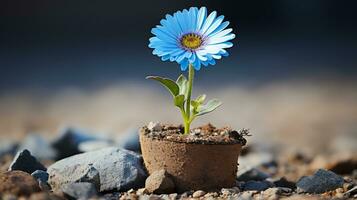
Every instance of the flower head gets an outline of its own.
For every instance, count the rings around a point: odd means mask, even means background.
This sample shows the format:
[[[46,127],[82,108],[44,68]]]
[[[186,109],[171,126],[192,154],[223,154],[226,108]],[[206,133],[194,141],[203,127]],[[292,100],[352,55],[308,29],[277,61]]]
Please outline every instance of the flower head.
[[[224,49],[234,46],[230,41],[236,36],[232,32],[232,28],[224,29],[229,25],[228,21],[223,22],[224,16],[222,15],[217,17],[216,11],[214,11],[207,16],[207,10],[204,6],[199,9],[195,7],[192,7],[188,10],[178,11],[172,15],[166,15],[166,18],[161,20],[159,25],[152,29],[152,34],[156,35],[150,38],[150,42],[149,47],[154,49],[152,54],[159,56],[164,61],[170,60],[171,62],[175,61],[181,66],[181,70],[185,71],[190,63],[197,70],[201,69],[201,64],[205,66],[214,65],[216,59],[219,59],[223,56],[228,56],[228,52]]]

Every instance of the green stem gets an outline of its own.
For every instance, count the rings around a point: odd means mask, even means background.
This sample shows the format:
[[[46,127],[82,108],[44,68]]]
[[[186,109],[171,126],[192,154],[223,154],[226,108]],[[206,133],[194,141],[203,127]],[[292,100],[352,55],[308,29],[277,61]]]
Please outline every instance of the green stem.
[[[194,68],[192,64],[189,64],[189,68],[188,85],[187,97],[186,106],[186,119],[184,119],[185,125],[184,123],[184,128],[185,134],[189,134],[190,130],[190,125],[192,121],[190,120],[191,110],[190,112],[191,102],[191,98],[192,88],[194,76]]]

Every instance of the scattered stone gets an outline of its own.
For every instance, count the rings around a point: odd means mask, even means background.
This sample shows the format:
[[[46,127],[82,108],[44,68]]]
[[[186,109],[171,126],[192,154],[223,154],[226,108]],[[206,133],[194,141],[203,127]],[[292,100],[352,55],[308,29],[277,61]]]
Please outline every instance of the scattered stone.
[[[269,188],[274,187],[274,184],[268,181],[249,181],[244,184],[243,185],[243,189],[246,190],[263,191]]]
[[[341,177],[330,171],[322,169],[317,170],[314,175],[310,176],[305,176],[300,179],[297,183],[296,185],[298,189],[299,192],[316,193],[323,193],[327,191],[333,190],[338,188],[343,187],[344,179]]]
[[[237,187],[232,187],[234,188],[223,188],[221,189],[221,193],[226,196],[233,194],[239,193],[240,191],[241,190]]]
[[[41,190],[38,185],[37,181],[29,174],[25,172],[21,171],[9,171],[4,173],[0,173],[0,194],[7,194],[5,193],[12,194],[18,196],[28,196],[36,192],[40,192]]]
[[[141,188],[137,190],[136,194],[139,195],[148,194],[149,193],[147,189],[145,188]]]
[[[351,196],[357,194],[357,186],[356,186],[351,189],[345,192],[344,195],[349,196]]]
[[[111,147],[95,151],[80,154],[59,161],[55,163],[48,168],[48,172],[50,176],[49,181],[50,185],[54,188],[57,188],[68,183],[81,182],[89,182],[95,184],[97,188],[100,188],[99,192],[117,190],[119,191],[128,190],[132,188],[140,188],[144,186],[145,178],[147,176],[142,164],[142,159],[140,155],[134,152],[128,151],[128,150]],[[99,178],[97,177],[99,172]]]
[[[276,187],[280,187],[289,188],[293,190],[296,189],[296,185],[295,182],[290,181],[285,178],[286,177],[282,177],[280,178],[272,181]]]
[[[245,182],[250,180],[261,181],[266,179],[270,177],[271,176],[255,168],[253,168],[243,173],[237,177],[238,182],[239,181],[243,181]]]
[[[263,199],[279,199],[279,195],[287,195],[291,193],[293,191],[289,188],[275,187],[273,188],[269,188],[262,193],[263,195]]]
[[[175,187],[174,183],[170,177],[169,176],[167,172],[163,169],[164,170],[159,170],[154,172],[146,179],[145,183],[145,187],[150,193],[161,194],[165,194],[172,193],[175,191]]]
[[[70,183],[66,185],[62,186],[61,190],[62,190],[65,195],[71,198],[76,199],[86,199],[97,196],[97,193],[95,185],[92,183],[85,182],[81,182],[79,183]]]
[[[88,134],[84,131],[76,128],[74,128],[68,127],[70,128],[65,128],[61,130],[58,138],[53,141],[52,145],[57,151],[58,152],[57,159],[61,159],[74,155],[81,153],[79,149],[79,144],[88,141],[98,140],[98,138],[92,135]]]
[[[273,155],[269,153],[265,152],[253,152],[243,156],[239,157],[239,168],[237,173],[237,177],[241,177],[240,176],[248,171],[252,170],[250,169],[261,167],[259,166],[269,165],[276,162]]]
[[[55,159],[57,154],[55,149],[49,144],[49,142],[44,139],[44,138],[37,134],[28,134],[19,147],[18,150],[22,150],[26,149],[30,151],[33,156],[40,160],[53,160]]]
[[[79,151],[84,152],[89,152],[98,150],[109,147],[113,147],[114,146],[112,142],[105,140],[92,140],[94,141],[89,141],[80,143],[78,147]]]
[[[37,180],[42,191],[50,191],[51,189],[50,185],[48,184],[48,180],[49,176],[47,172],[41,170],[37,170],[31,174],[36,180],[37,178]]]
[[[279,188],[269,188],[263,192],[262,195],[263,199],[278,199],[279,197],[280,192]]]
[[[174,200],[178,199],[178,194],[177,193],[173,193],[168,195],[170,200]]]
[[[162,200],[159,195],[150,194],[146,194],[139,196],[135,194],[130,194],[126,193],[120,197],[119,200]]]
[[[210,198],[214,198],[219,196],[220,195],[216,192],[211,192],[209,193],[208,193],[204,195],[204,199]]]
[[[120,134],[119,134],[117,139],[116,140],[119,146],[119,147],[136,152],[141,152],[140,142],[139,137],[139,130],[137,129],[130,129],[125,132]]]
[[[45,171],[41,170],[37,170],[35,171],[31,174],[34,178],[43,182],[47,182],[49,177],[48,173]]]
[[[147,127],[150,131],[162,131],[163,128],[161,124],[159,123],[154,122],[150,122]]]
[[[347,191],[353,188],[355,186],[351,183],[345,183],[343,184],[343,188],[346,192]]]
[[[107,193],[103,194],[102,198],[98,198],[101,200],[116,200],[121,199],[120,196],[121,198],[121,194],[118,192],[109,192],[111,193]]]
[[[14,158],[8,170],[11,171],[18,170],[26,172],[30,174],[37,170],[41,170],[46,171],[46,169],[40,162],[39,163],[35,157],[33,157],[29,151],[25,149],[25,150],[18,152]]]
[[[199,190],[197,191],[195,191],[192,195],[193,198],[199,198],[205,195],[207,193],[205,191]]]
[[[291,196],[283,199],[286,200],[324,200],[327,198],[321,198],[317,196],[305,195],[293,195]]]
[[[253,195],[257,192],[255,191],[243,191],[245,192],[241,192],[238,199],[247,200],[253,199]]]
[[[40,193],[36,193],[32,194],[28,200],[66,200],[62,197],[58,196],[57,195],[46,192],[42,192]]]

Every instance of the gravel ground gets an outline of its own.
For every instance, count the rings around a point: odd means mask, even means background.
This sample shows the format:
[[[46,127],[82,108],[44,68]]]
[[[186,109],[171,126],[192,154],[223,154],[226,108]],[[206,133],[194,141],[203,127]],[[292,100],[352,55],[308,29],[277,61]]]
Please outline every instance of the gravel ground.
[[[72,89],[41,93],[14,92],[0,95],[0,191],[1,199],[31,199],[215,199],[357,199],[357,188],[357,133],[357,96],[355,84],[348,82],[327,81],[311,82],[298,82],[275,83],[257,87],[233,86],[209,89],[209,96],[218,98],[224,102],[223,106],[213,113],[195,122],[194,127],[209,122],[220,128],[230,124],[233,129],[249,128],[251,134],[239,160],[236,186],[215,191],[188,191],[182,194],[153,194],[145,188],[145,171],[137,159],[141,157],[136,134],[138,128],[151,121],[160,121],[164,123],[180,123],[179,113],[171,104],[169,97],[159,89],[135,84],[114,86],[88,91]],[[124,163],[130,162],[133,167],[129,171],[124,165],[118,164],[111,166],[110,157],[103,157],[106,152],[116,152],[118,156],[115,162]],[[110,176],[115,172],[114,179],[102,179]],[[66,174],[69,169],[77,176]],[[59,159],[64,159],[65,164],[58,164]],[[83,152],[80,157],[70,157]],[[106,167],[105,158],[110,158]],[[208,91],[198,88],[197,91]],[[104,151],[98,153],[92,151]]]

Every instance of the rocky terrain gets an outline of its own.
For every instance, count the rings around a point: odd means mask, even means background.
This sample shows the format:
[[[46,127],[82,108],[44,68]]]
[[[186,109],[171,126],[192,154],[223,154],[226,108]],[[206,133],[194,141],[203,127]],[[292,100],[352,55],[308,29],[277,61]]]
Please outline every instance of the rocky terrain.
[[[120,143],[112,139],[88,134],[78,129],[68,128],[61,131],[55,139],[49,141],[36,134],[30,135],[21,142],[15,143],[3,140],[0,149],[0,192],[2,200],[21,199],[101,199],[105,200],[118,199],[254,199],[352,199],[357,198],[357,159],[356,154],[342,153],[326,156],[310,156],[300,152],[285,152],[263,151],[253,145],[247,145],[239,159],[239,169],[237,175],[236,187],[230,188],[223,188],[217,191],[189,191],[182,193],[175,193],[175,186],[167,173],[163,170],[148,176],[142,162],[137,132],[132,132],[122,135]]]
[[[217,191],[188,191],[177,194],[172,182],[165,172],[158,172],[149,178],[142,163],[137,133],[139,127],[151,121],[180,124],[180,116],[168,97],[160,93],[162,90],[141,85],[119,85],[88,91],[72,89],[40,93],[19,91],[0,95],[0,199],[30,199],[34,200],[49,199],[221,199],[356,199],[357,191],[357,136],[357,95],[355,82],[333,81],[328,80],[316,82],[303,81],[270,83],[259,87],[239,86],[235,85],[219,88],[198,88],[196,92],[209,93],[210,97],[216,97],[223,101],[224,105],[212,114],[198,120],[193,127],[210,122],[218,127],[230,125],[233,129],[248,128],[253,136],[247,137],[247,143],[239,159],[236,187],[230,188],[222,188]]]

